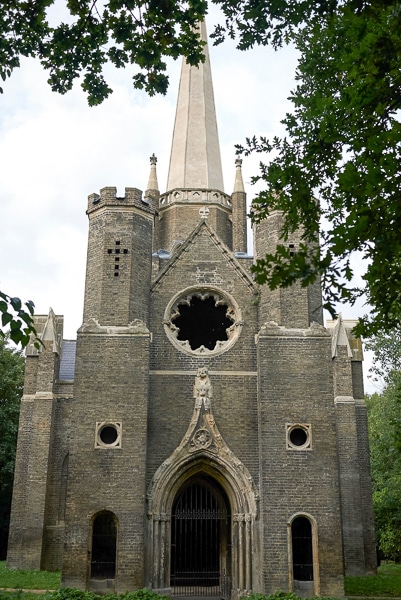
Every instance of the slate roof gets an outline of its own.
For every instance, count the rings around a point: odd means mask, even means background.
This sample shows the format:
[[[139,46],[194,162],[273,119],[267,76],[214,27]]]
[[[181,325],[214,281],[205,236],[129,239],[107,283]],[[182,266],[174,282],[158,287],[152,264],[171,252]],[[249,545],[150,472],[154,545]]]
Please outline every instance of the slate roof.
[[[62,350],[59,375],[59,380],[74,380],[75,366],[76,344],[76,340],[63,340],[62,345]]]

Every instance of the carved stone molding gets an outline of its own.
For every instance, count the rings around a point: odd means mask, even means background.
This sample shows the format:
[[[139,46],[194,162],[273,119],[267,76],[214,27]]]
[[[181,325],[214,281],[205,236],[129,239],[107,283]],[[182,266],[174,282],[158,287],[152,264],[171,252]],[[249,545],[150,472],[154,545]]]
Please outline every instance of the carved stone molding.
[[[222,353],[231,348],[238,338],[242,329],[243,323],[239,306],[231,295],[213,286],[207,284],[200,286],[193,286],[181,291],[172,298],[166,308],[163,321],[164,328],[167,336],[174,346],[182,352],[194,356],[213,356]],[[193,296],[202,300],[213,297],[216,307],[226,305],[227,309],[226,316],[233,324],[226,329],[227,340],[217,340],[213,349],[209,349],[202,345],[198,348],[192,349],[189,340],[178,340],[179,328],[173,323],[180,315],[179,307],[183,305],[189,305]]]
[[[134,335],[149,336],[150,333],[145,323],[139,319],[135,319],[126,326],[117,326],[101,325],[96,319],[92,318],[83,324],[78,331],[79,333],[92,334],[121,335]]]

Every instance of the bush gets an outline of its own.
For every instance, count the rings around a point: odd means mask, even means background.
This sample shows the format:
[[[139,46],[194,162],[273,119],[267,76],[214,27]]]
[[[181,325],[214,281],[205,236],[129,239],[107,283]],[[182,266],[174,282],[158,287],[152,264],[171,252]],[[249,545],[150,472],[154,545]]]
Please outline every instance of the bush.
[[[288,593],[289,592],[278,591],[273,594],[267,595],[256,593],[251,594],[248,596],[242,598],[245,600],[302,600],[293,593],[294,592]]]
[[[167,596],[163,596],[155,593],[145,588],[132,592],[126,592],[122,594],[116,594],[98,595],[88,591],[84,591],[73,588],[63,588],[54,592],[47,592],[45,596],[45,600],[171,600]]]

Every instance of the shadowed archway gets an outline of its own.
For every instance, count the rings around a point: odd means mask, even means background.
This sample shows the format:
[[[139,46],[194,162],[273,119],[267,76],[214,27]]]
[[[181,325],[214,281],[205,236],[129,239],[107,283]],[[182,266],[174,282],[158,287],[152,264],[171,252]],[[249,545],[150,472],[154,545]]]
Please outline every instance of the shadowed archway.
[[[219,484],[211,477],[200,473],[186,481],[178,492],[173,504],[171,520],[171,554],[170,577],[172,593],[176,595],[194,595],[226,597],[229,589],[231,562],[231,512],[227,496]]]

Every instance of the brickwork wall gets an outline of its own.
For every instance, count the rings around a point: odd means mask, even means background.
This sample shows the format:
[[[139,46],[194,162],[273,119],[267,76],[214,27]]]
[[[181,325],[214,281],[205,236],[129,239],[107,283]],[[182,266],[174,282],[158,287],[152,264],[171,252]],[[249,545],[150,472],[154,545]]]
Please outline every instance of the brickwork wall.
[[[37,379],[38,362],[39,358],[37,353],[36,355],[27,356],[25,364],[24,387],[24,395],[32,395],[36,393]]]
[[[343,594],[342,579],[342,551],[340,494],[336,442],[336,422],[333,404],[331,367],[329,358],[330,338],[321,330],[314,335],[293,335],[290,330],[284,332],[277,329],[262,333],[258,340],[259,395],[258,402],[260,438],[260,472],[261,518],[264,524],[263,542],[264,592],[288,590],[289,580],[287,523],[295,513],[310,515],[316,520],[318,529],[318,556],[320,571],[320,594],[334,596]],[[312,449],[286,449],[286,424],[310,424],[311,429]]]
[[[358,458],[358,446],[355,407],[355,402],[350,400],[336,401],[338,449],[340,467],[342,511],[342,520],[344,543],[344,556],[345,574],[349,576],[363,575],[365,565],[363,523],[361,508],[362,503],[361,492],[360,469]]]
[[[370,463],[368,427],[367,410],[365,400],[361,400],[356,403],[356,422],[357,432],[358,458],[360,473],[361,504],[364,541],[364,553],[365,563],[362,568],[366,574],[376,574],[377,561],[375,531],[372,498],[372,485]]]
[[[323,318],[320,280],[305,289],[297,282],[288,288],[281,288],[271,291],[266,284],[261,287],[260,312],[260,324],[271,321],[283,326],[304,328],[314,321],[323,325]],[[264,258],[267,253],[274,253],[276,248],[277,244],[293,245],[295,253],[301,241],[301,232],[296,232],[291,235],[290,239],[285,242],[279,238],[283,224],[282,213],[276,212],[253,227],[254,237],[254,259]]]
[[[58,357],[53,351],[53,342],[45,342],[45,346],[37,356],[31,358],[30,363],[36,366],[29,372],[36,371],[36,394],[24,395],[21,404],[15,474],[8,554],[8,566],[12,568],[41,569],[43,536],[45,521],[45,508],[51,445],[53,438],[55,399],[53,392],[55,378],[58,365]],[[25,387],[30,390],[33,382],[29,381]]]
[[[246,196],[245,192],[236,192],[232,194],[232,226],[233,230],[232,237],[233,238],[232,247],[234,252],[247,252],[247,239]]]
[[[353,360],[351,364],[352,377],[352,381],[353,395],[355,399],[364,399],[364,394],[363,371],[363,365],[362,361],[355,361]]]
[[[228,247],[232,248],[232,236],[231,207],[218,205],[198,203],[193,202],[186,204],[173,204],[159,208],[158,239],[158,249],[162,249],[170,251],[177,240],[184,241],[192,232],[202,218],[199,211],[206,207],[209,210],[207,218],[208,222],[220,238]]]
[[[338,450],[341,480],[341,495],[342,503],[345,571],[346,575],[355,576],[375,571],[375,548],[371,481],[370,472],[369,449],[366,409],[364,400],[359,397],[363,392],[361,361],[353,361],[348,355],[346,345],[337,346],[337,356],[333,359],[335,399],[337,419]],[[360,399],[356,402],[355,397]]]
[[[346,346],[337,346],[337,352],[338,354],[333,361],[334,385],[334,397],[341,396],[346,396],[353,397],[353,389],[352,366],[351,360],[348,356]]]
[[[57,397],[55,404],[53,435],[49,460],[47,491],[46,497],[45,524],[42,558],[42,568],[49,571],[60,570],[62,565],[62,555],[64,543],[64,525],[68,460],[70,444],[71,418],[73,400],[71,396],[67,397]]]
[[[29,551],[26,545],[23,533],[29,508],[30,490],[27,485],[29,461],[27,459],[31,453],[31,447],[33,442],[32,435],[33,409],[34,409],[33,398],[27,398],[26,396],[21,400],[18,435],[18,442],[16,456],[16,467],[14,477],[12,509],[10,521],[10,528],[8,544],[7,564],[8,568],[39,568],[40,564],[40,553],[37,557],[37,551],[31,559],[29,556]],[[42,532],[39,532],[39,540],[34,540],[34,544],[41,546],[42,540]],[[33,564],[33,567],[27,567]]]
[[[96,514],[104,510],[112,511],[118,519],[118,561],[116,577],[116,590],[121,592],[144,586],[143,575],[143,556],[145,509],[145,477],[148,387],[149,335],[97,334],[82,334],[78,336],[74,402],[71,418],[72,425],[67,496],[65,548],[63,562],[63,585],[86,589],[88,574],[88,553],[91,549],[91,523]],[[122,426],[122,448],[95,448],[96,422],[120,422]]]

